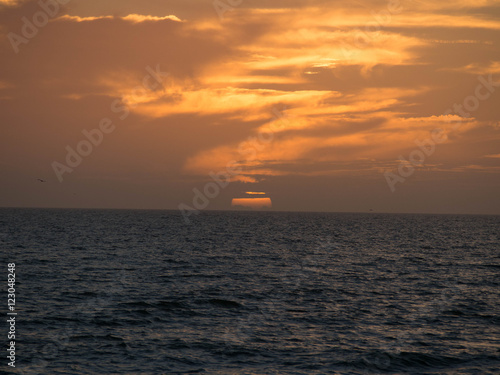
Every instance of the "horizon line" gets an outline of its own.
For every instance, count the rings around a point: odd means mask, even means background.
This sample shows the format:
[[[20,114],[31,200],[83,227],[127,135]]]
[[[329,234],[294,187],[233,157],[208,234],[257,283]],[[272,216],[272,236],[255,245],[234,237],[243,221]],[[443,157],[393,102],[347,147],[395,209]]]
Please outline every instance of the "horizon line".
[[[458,215],[481,216],[500,216],[500,213],[443,213],[421,212],[395,212],[373,211],[316,211],[300,210],[296,211],[292,210],[284,210],[266,209],[262,210],[250,209],[206,209],[202,210],[194,210],[192,211],[207,212],[243,212],[266,213],[311,213],[334,214],[373,214],[396,215]],[[18,209],[63,210],[103,210],[140,211],[174,211],[179,212],[179,209],[165,208],[125,208],[87,207],[43,207],[1,206],[0,209]]]

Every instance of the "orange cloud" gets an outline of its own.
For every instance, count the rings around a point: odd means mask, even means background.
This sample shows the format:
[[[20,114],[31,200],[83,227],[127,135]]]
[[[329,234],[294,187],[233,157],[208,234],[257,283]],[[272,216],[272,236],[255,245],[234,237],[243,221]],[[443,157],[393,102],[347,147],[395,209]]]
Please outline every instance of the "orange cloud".
[[[210,174],[224,169],[230,160],[241,166],[242,172],[231,179],[236,184],[278,184],[286,190],[305,177],[369,176],[375,182],[381,170],[396,166],[398,157],[415,148],[415,140],[425,139],[435,128],[443,128],[444,141],[428,166],[428,173],[494,171],[499,146],[498,125],[499,111],[494,94],[469,118],[442,114],[474,93],[478,75],[500,74],[498,55],[500,22],[491,15],[494,0],[401,1],[402,11],[387,16],[388,3],[369,0],[342,4],[317,0],[302,2],[274,0],[272,7],[264,2],[250,2],[229,12],[222,23],[212,7],[199,7],[194,0],[176,2],[140,2],[73,0],[69,7],[61,7],[57,16],[15,54],[8,40],[8,32],[22,33],[22,18],[40,10],[38,1],[2,1],[0,12],[0,108],[2,129],[1,154],[7,160],[18,160],[21,173],[32,174],[64,156],[64,147],[106,116],[116,121],[117,129],[74,175],[74,179],[136,181],[141,185],[163,184],[176,191],[175,200]],[[147,66],[158,66],[169,74],[157,89],[141,90]],[[119,98],[130,115],[122,121],[110,106]],[[276,191],[274,187],[256,185],[253,189]],[[284,111],[283,117],[274,115],[276,110]],[[239,185],[231,195],[245,189]],[[454,130],[453,122],[462,124]]]

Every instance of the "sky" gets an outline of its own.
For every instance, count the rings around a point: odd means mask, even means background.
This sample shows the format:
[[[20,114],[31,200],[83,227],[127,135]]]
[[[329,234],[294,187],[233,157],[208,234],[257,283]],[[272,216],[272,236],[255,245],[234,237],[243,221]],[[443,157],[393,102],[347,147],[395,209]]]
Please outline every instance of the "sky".
[[[500,214],[500,0],[392,0],[388,1],[262,0],[56,0],[30,1],[0,0],[0,207],[124,208],[200,210],[221,210],[241,207],[290,211]]]

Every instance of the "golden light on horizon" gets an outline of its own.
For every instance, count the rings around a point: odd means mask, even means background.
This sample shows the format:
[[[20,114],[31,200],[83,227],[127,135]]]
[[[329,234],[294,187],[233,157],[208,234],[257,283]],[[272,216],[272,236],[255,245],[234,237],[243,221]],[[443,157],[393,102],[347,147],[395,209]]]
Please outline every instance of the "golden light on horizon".
[[[231,205],[233,207],[239,207],[255,209],[270,208],[272,208],[272,202],[270,198],[233,198]]]

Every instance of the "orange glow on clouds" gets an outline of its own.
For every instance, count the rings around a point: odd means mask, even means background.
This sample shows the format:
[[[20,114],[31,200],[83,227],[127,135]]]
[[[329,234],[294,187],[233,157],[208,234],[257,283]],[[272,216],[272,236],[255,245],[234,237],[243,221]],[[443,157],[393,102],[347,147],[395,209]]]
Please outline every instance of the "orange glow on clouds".
[[[211,6],[193,6],[197,0],[173,1],[104,1],[72,0],[32,37],[23,36],[23,16],[30,20],[41,10],[38,0],[0,0],[0,124],[2,132],[0,170],[8,181],[18,181],[16,175],[49,175],[52,161],[64,161],[66,145],[75,146],[84,129],[90,130],[103,118],[111,119],[117,130],[67,178],[76,181],[102,181],[140,181],[146,191],[173,189],[167,207],[174,207],[185,193],[207,182],[211,173],[225,172],[228,162],[240,167],[220,201],[228,203],[234,195],[250,190],[308,189],[297,196],[336,205],[338,201],[310,193],[319,186],[305,183],[303,179],[320,176],[323,182],[335,178],[367,177],[365,196],[384,189],[383,169],[397,167],[400,155],[406,157],[436,129],[442,129],[442,142],[426,161],[429,184],[472,171],[486,176],[469,181],[471,186],[492,177],[498,168],[500,143],[500,107],[493,104],[498,102],[500,71],[500,20],[494,17],[499,0],[404,0],[337,2],[320,0],[296,1],[248,1],[226,13],[223,22]],[[24,184],[12,185],[2,204],[19,204],[38,194],[24,192]],[[269,205],[271,200],[256,190],[242,195],[256,200],[234,199],[236,205]],[[161,83],[146,79],[149,68],[162,71]],[[61,193],[41,204],[64,205]],[[479,74],[488,83],[477,91]],[[20,34],[16,42],[8,38],[10,33]],[[304,201],[295,197],[290,202],[294,206]],[[154,85],[154,89],[144,89],[144,82]],[[19,43],[17,54],[11,43]],[[462,108],[463,115],[452,108]],[[108,200],[96,195],[106,205]]]

